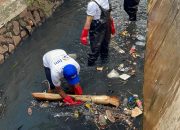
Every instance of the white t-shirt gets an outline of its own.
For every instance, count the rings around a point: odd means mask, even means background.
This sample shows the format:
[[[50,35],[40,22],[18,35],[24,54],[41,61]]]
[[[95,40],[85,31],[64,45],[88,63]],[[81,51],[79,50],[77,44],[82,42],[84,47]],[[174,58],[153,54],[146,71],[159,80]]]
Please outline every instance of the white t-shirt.
[[[93,20],[97,20],[100,19],[101,11],[99,7],[94,1],[90,1],[88,4],[86,14],[87,12],[87,15],[93,16]],[[94,0],[103,8],[109,10],[109,0]]]
[[[69,65],[67,64],[71,64],[73,65],[77,68],[78,74],[80,70],[80,66],[79,65],[74,59],[67,55],[67,54],[64,50],[60,49],[58,49],[50,51],[45,54],[44,53],[43,60],[43,65],[46,67],[50,68],[51,73],[51,77],[52,81],[55,86],[60,86],[61,84],[61,83],[60,79],[64,77],[63,74],[63,70],[64,66]]]

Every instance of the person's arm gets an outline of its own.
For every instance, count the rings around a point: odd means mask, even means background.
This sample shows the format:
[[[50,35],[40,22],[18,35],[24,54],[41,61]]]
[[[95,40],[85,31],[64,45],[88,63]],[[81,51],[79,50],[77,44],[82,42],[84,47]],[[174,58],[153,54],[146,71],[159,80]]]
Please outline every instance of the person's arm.
[[[63,89],[59,86],[54,88],[56,89],[56,90],[63,99],[63,102],[67,105],[79,105],[83,103],[80,101],[75,101],[71,98],[73,97],[71,97],[65,93]]]
[[[82,87],[81,87],[79,83],[75,85],[74,86],[74,93],[77,95],[82,95],[83,93]]]
[[[81,34],[81,39],[80,37],[81,42],[83,45],[87,45],[87,38],[89,31],[91,23],[93,19],[93,16],[87,16],[85,24]]]
[[[64,99],[67,95],[61,87],[59,86],[60,87],[55,87],[57,93]]]
[[[58,94],[63,98],[63,102],[68,105],[76,105],[81,104],[79,102],[75,102],[70,96],[65,93],[61,86],[61,81],[60,80],[61,76],[60,78],[59,75],[56,71],[52,71],[51,69],[51,75],[52,81],[55,86],[55,89]]]
[[[84,24],[84,29],[88,29],[89,31],[91,23],[93,19],[93,16],[87,16],[86,19],[85,26]]]

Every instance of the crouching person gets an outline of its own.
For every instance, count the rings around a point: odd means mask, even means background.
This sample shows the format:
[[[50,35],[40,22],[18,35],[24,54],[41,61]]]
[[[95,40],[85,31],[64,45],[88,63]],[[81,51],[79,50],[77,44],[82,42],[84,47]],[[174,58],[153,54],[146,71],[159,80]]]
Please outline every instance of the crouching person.
[[[43,63],[47,80],[49,81],[50,87],[48,91],[48,92],[52,92],[54,89],[56,93],[57,93],[63,98],[63,102],[68,105],[78,105],[82,103],[81,101],[75,101],[69,96],[66,93],[63,86],[61,86],[61,79],[63,79],[63,78],[68,82],[69,86],[68,86],[72,91],[74,94],[78,95],[82,95],[82,89],[79,82],[80,82],[79,74],[80,68],[79,64],[72,58],[69,56],[67,54],[64,50],[60,49],[54,49],[56,50],[52,50],[44,54],[43,59]]]

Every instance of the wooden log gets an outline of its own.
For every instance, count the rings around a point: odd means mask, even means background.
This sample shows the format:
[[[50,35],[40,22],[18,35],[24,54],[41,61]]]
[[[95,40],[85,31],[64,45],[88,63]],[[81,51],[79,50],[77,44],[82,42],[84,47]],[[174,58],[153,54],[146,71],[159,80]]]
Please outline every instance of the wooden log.
[[[101,104],[109,105],[110,104],[117,107],[120,105],[120,101],[117,97],[113,96],[99,95],[68,95],[74,98],[76,100],[86,101],[90,101],[94,103]],[[40,100],[51,100],[49,101],[58,100],[62,100],[62,98],[59,94],[49,93],[42,93],[34,92],[36,93],[32,93],[32,96],[37,99]]]

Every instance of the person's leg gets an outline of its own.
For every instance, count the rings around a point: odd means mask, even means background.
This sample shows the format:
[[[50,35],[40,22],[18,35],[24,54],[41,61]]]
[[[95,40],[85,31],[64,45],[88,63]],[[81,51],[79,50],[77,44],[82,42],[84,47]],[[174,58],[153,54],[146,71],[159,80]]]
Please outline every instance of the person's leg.
[[[124,9],[129,16],[129,20],[132,21],[136,21],[137,19],[137,15],[136,17],[137,14],[139,2],[141,0],[124,0]]]
[[[105,34],[103,40],[101,44],[100,52],[101,60],[102,64],[107,62],[108,58],[109,46],[111,35],[111,30],[110,32],[111,26],[110,28],[110,24],[111,23],[107,24],[105,28],[106,28],[105,31],[106,29]]]
[[[93,21],[89,32],[89,36],[91,51],[88,55],[89,55],[88,60],[88,65],[91,66],[95,64],[95,62],[98,58],[100,51],[101,44],[103,40],[105,32],[104,32],[103,28],[102,28],[100,23],[96,23],[96,21]]]
[[[46,77],[49,83],[49,87],[51,87],[47,89],[50,89],[48,91],[55,89],[55,87],[53,83],[52,82],[50,69],[46,67],[44,67]]]

